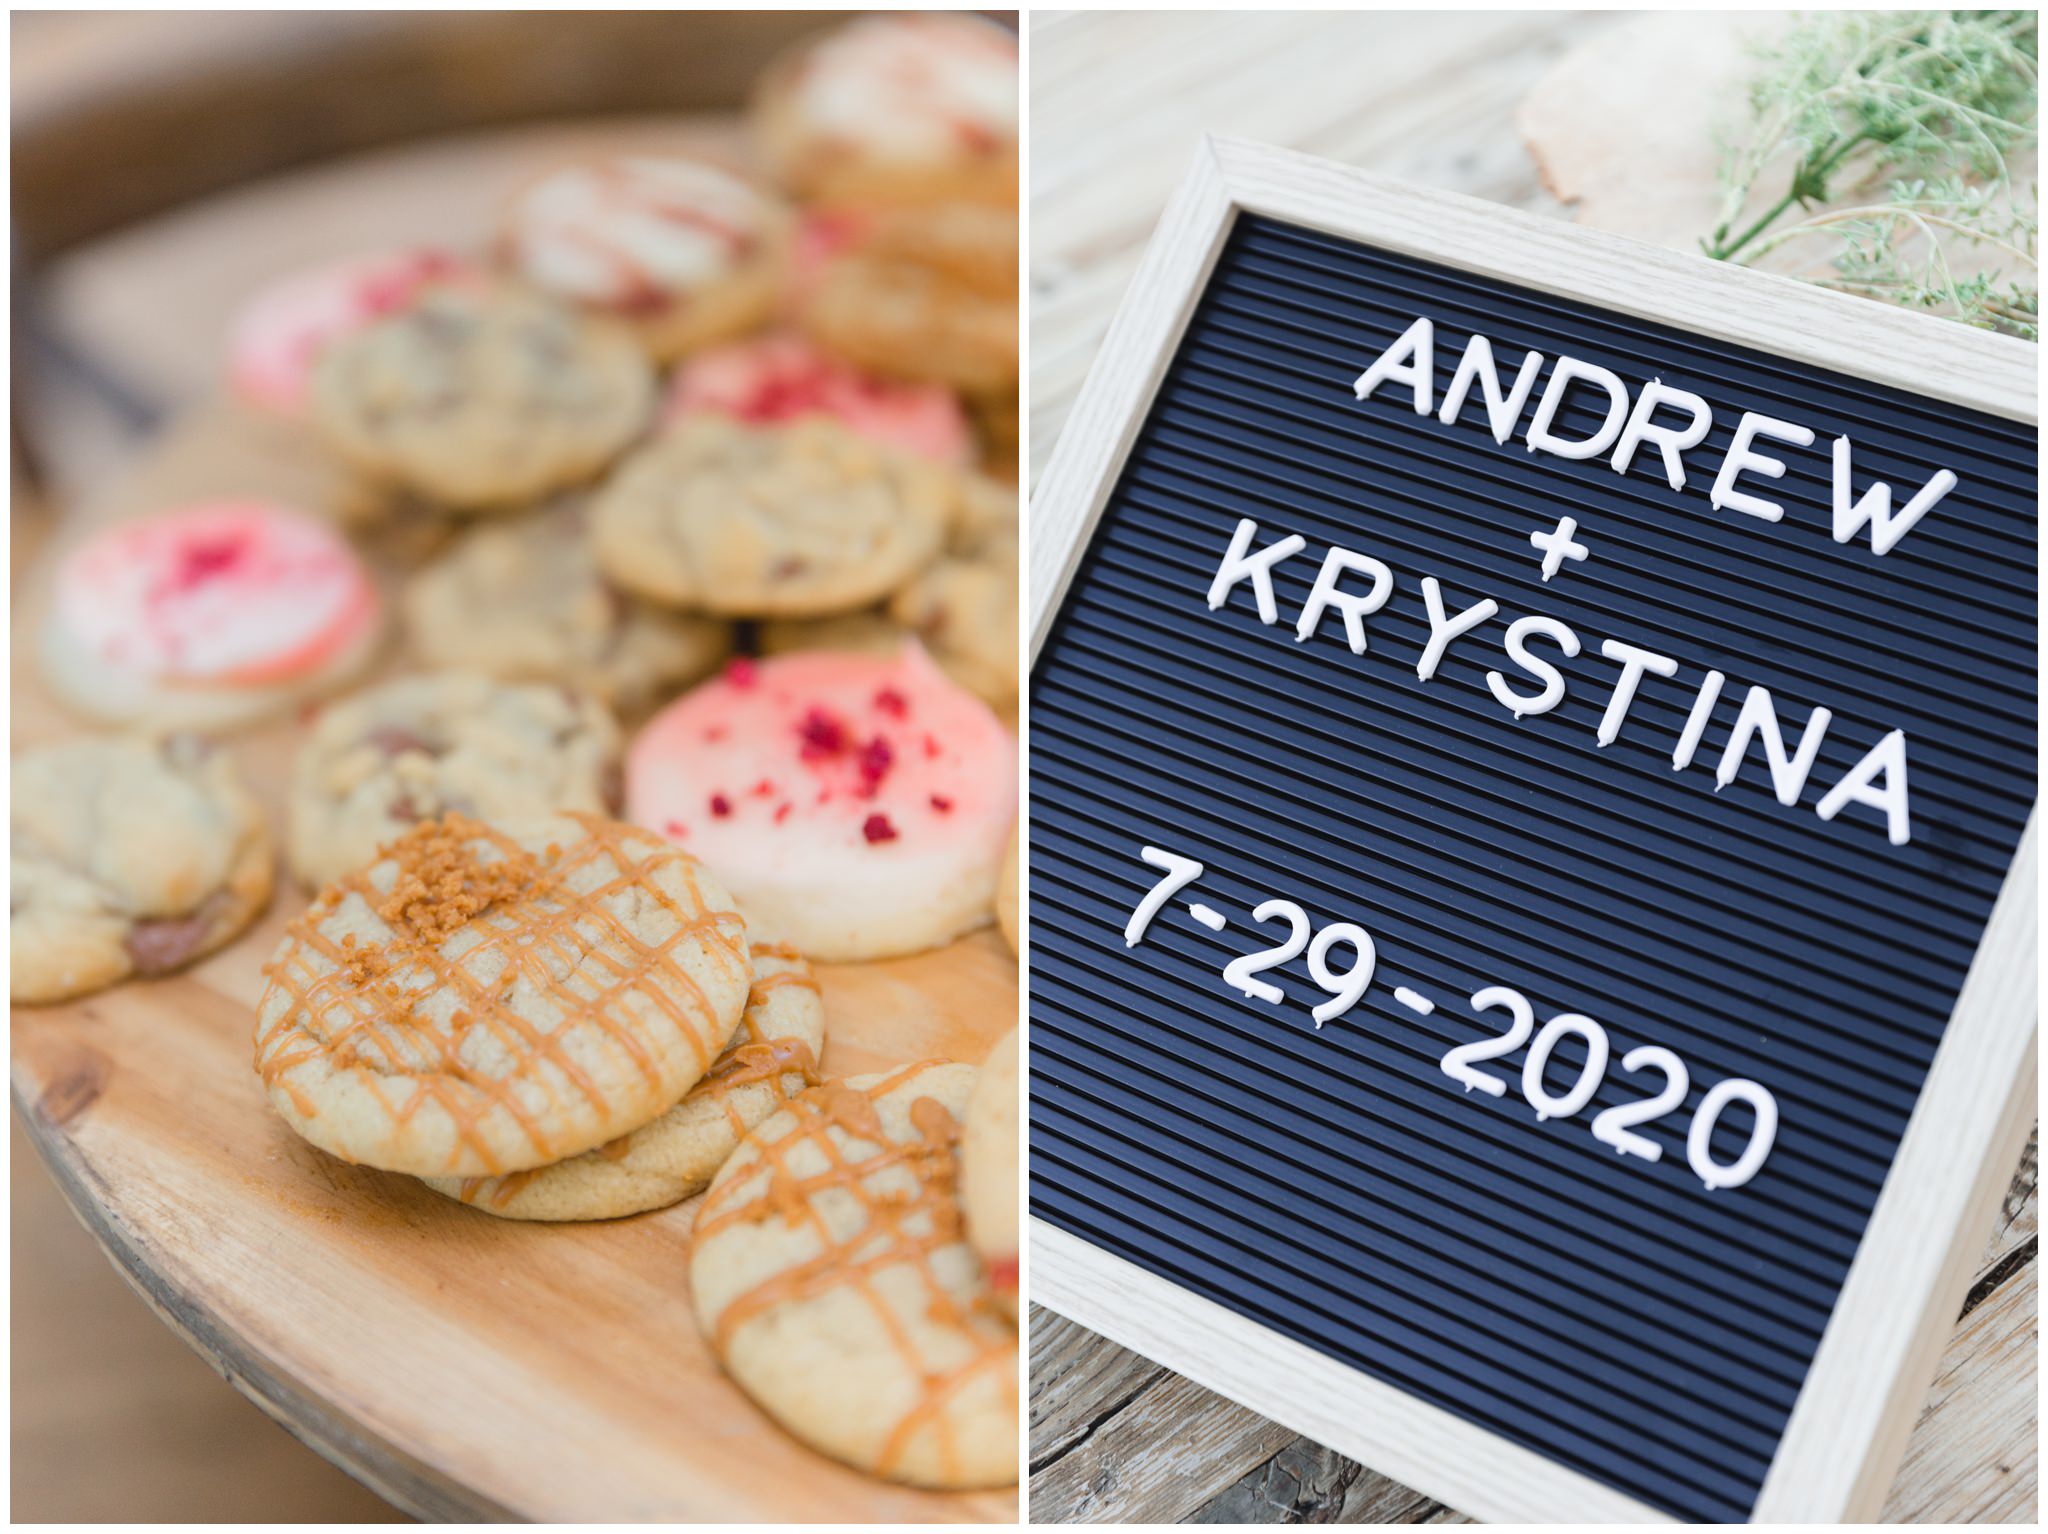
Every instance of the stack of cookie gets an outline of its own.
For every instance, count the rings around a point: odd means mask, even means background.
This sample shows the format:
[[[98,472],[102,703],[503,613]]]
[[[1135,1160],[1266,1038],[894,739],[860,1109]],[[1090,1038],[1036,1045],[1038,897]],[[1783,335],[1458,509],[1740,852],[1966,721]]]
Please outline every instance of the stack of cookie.
[[[501,1217],[549,1221],[606,1219],[669,1205],[712,1185],[696,1219],[690,1271],[699,1321],[733,1377],[791,1432],[860,1468],[925,1486],[1005,1485],[1015,1474],[1017,1086],[1014,1033],[999,1046],[987,1072],[936,1060],[835,1083],[819,1073],[824,1017],[810,968],[793,948],[759,938],[714,875],[666,838],[592,814],[486,823],[452,814],[406,832],[366,867],[330,884],[292,925],[271,964],[256,1023],[256,1068],[274,1108],[301,1136],[342,1159],[418,1176],[439,1192]]]

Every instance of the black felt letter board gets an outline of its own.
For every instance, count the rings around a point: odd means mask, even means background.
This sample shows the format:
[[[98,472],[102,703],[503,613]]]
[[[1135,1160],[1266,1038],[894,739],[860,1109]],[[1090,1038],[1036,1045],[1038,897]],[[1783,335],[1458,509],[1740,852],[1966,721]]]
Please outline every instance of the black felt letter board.
[[[2036,455],[2032,428],[1340,239],[1245,215],[1237,223],[1032,672],[1032,1204],[1038,1216],[1301,1342],[1676,1515],[1717,1521],[1748,1515],[1942,1034],[2035,795]],[[1454,424],[1418,415],[1403,383],[1355,398],[1352,381],[1420,316],[1433,320],[1438,401],[1472,333],[1488,335],[1505,381],[1528,350],[1604,365],[1636,391],[1653,378],[1709,400],[1715,419],[1676,492],[1649,448],[1625,472],[1527,449],[1541,379],[1506,444],[1494,441],[1477,388]],[[1508,1015],[1470,1004],[1489,985],[1526,994],[1538,1025],[1560,1012],[1596,1018],[1613,1044],[1604,1082],[1581,1113],[1539,1122],[1518,1081],[1527,1045],[1480,1067],[1506,1083],[1500,1098],[1462,1089],[1439,1064],[1451,1048],[1503,1033]],[[1251,911],[1271,897],[1371,933],[1378,965],[1365,997],[1318,1030],[1303,956],[1264,973],[1287,993],[1276,1006],[1226,985],[1224,966],[1287,936]],[[1781,1112],[1774,1149],[1747,1185],[1709,1191],[1688,1165],[1686,1126],[1712,1084],[1741,1077],[1767,1085]],[[1900,501],[1946,467],[1959,482],[1887,555],[1831,537],[1831,443],[1852,438],[1857,486],[1882,477]],[[1835,715],[1796,805],[1780,805],[1760,746],[1718,791],[1714,772],[1749,686],[1768,687],[1790,744],[1817,705]],[[1910,743],[1911,841],[1896,847],[1867,805],[1820,819],[1816,802],[1891,728]],[[1385,563],[1395,584],[1355,655],[1335,609],[1305,641],[1294,626],[1332,544]],[[1776,523],[1709,504],[1708,487],[1745,410],[1812,427],[1811,446],[1759,442],[1787,471],[1741,484],[1784,505]],[[1619,1061],[1646,1043],[1671,1049],[1691,1073],[1684,1106],[1643,1127],[1662,1159],[1619,1154],[1588,1132],[1596,1113],[1655,1093]],[[1487,687],[1489,669],[1533,692],[1504,649],[1508,622],[1527,613],[1557,617],[1586,641],[1575,659],[1535,639],[1569,689],[1554,711],[1515,719]],[[1241,518],[1260,524],[1253,548],[1298,533],[1306,548],[1274,569],[1278,623],[1261,623],[1249,580],[1212,611],[1208,591]],[[1618,739],[1596,744],[1620,667],[1600,651],[1614,637],[1677,660],[1675,677],[1645,674]],[[1452,611],[1492,596],[1500,613],[1450,645],[1434,678],[1420,681],[1429,576]],[[1125,922],[1163,873],[1139,858],[1148,845],[1205,865],[1127,948]],[[1688,768],[1673,769],[1673,750],[1708,668],[1728,678]],[[1545,581],[1530,536],[1567,516],[1587,554]],[[1565,435],[1590,432],[1601,400],[1580,390],[1556,422]],[[1730,1110],[1712,1138],[1722,1160],[1742,1150],[1750,1110]],[[1566,1040],[1543,1080],[1563,1092],[1588,1050]]]

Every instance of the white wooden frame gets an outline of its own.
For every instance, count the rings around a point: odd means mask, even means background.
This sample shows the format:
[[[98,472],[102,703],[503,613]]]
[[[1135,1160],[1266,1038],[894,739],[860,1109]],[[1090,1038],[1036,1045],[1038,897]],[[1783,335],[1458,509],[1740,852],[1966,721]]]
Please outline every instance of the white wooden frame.
[[[1033,664],[1238,212],[1252,212],[1664,323],[2021,422],[2038,424],[2035,346],[1797,283],[1248,142],[1206,139],[1164,214],[1074,406],[1030,508],[1030,633]],[[1752,1515],[1756,1521],[1869,1521],[1877,1515],[1960,1309],[1971,1271],[2036,1111],[2037,816],[2032,814]],[[1508,1521],[1654,1521],[1667,1515],[1350,1368],[1035,1218],[1026,1270],[1032,1300],[1472,1516]]]

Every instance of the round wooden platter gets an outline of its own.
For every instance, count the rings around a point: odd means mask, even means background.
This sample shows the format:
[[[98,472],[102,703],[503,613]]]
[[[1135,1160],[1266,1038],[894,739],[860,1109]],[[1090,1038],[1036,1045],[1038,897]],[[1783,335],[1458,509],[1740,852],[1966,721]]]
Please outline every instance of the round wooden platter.
[[[723,1376],[692,1318],[685,1262],[694,1203],[617,1222],[554,1226],[499,1220],[443,1198],[407,1177],[342,1164],[297,1138],[268,1108],[251,1067],[251,1030],[263,963],[305,898],[282,876],[266,916],[232,945],[177,977],[127,984],[69,1004],[13,1010],[10,1050],[15,1111],[81,1220],[166,1323],[291,1432],[405,1510],[425,1518],[575,1521],[1015,1521],[1014,1492],[938,1495],[893,1486],[839,1466],[790,1439]],[[931,1056],[977,1062],[1018,1017],[1017,966],[999,936],[989,928],[944,950],[886,963],[819,967],[829,1026],[823,1067],[838,1076]],[[57,533],[198,494],[261,492],[325,498],[342,487],[298,433],[221,404],[175,426],[115,486]],[[32,643],[47,552],[15,583],[13,733],[16,748],[87,730],[40,688]],[[278,827],[299,720],[244,731],[234,747]]]

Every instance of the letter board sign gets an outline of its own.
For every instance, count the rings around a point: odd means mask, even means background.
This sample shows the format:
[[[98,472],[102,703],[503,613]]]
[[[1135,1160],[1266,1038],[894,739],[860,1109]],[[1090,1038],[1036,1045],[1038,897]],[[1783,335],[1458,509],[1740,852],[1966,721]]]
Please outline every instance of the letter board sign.
[[[2036,792],[2037,435],[2026,345],[1245,146],[1219,145],[1181,194],[1034,507],[1031,850],[1032,1281],[1056,1309],[1105,1261],[1196,1298],[1224,1331],[1161,1361],[1233,1389],[1272,1337],[1358,1401],[1336,1426],[1290,1416],[1292,1361],[1237,1395],[1473,1512],[1646,1512],[1703,1521],[1867,1512],[1927,1386],[1924,1340],[1954,1319],[1954,1247],[1982,1244],[1984,1186],[2002,1187],[2029,1109],[2009,1073],[2032,1064],[2032,815]],[[1554,1505],[1478,1479],[1468,1434],[1556,1475]],[[1403,1449],[1387,1422],[1407,1402],[1445,1424],[1446,1443]],[[1974,1164],[1926,1173],[1900,1155],[1913,1124]],[[1078,1317],[1146,1350],[1145,1318],[1105,1314],[1099,1283]],[[1918,1240],[1944,1249],[1921,1283],[1880,1254]],[[1881,1328],[1898,1363],[1875,1381],[1847,1356]],[[1991,1067],[1994,1090],[1929,1087],[1939,1057],[1950,1077]]]

